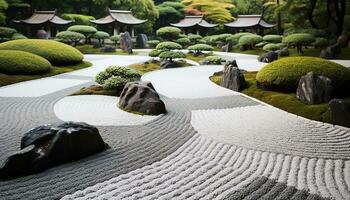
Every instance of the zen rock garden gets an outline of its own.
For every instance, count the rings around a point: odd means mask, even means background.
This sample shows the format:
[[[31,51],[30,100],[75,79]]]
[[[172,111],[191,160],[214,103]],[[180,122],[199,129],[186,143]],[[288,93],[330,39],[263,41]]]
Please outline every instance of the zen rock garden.
[[[125,199],[167,199],[268,200],[272,199],[295,200],[350,200],[350,2],[343,0],[330,1],[272,0],[138,0],[58,1],[0,0],[0,199],[50,200]]]

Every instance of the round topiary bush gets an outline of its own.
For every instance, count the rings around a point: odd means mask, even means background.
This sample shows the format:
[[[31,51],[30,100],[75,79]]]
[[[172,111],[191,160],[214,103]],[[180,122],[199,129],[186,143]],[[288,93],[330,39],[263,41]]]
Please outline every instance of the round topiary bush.
[[[67,31],[64,31],[57,33],[56,38],[59,41],[61,41],[65,43],[72,43],[74,47],[75,46],[80,42],[85,39],[85,36],[82,34],[77,32]]]
[[[253,34],[249,34],[245,35],[241,37],[240,38],[238,43],[240,46],[244,46],[248,48],[249,49],[253,49],[254,46],[259,43],[263,41],[263,38],[261,36]]]
[[[116,44],[118,44],[120,40],[120,36],[118,35],[113,35],[115,36],[111,36],[110,39],[112,41]]]
[[[191,44],[195,44],[200,42],[199,41],[203,38],[201,35],[194,34],[190,34],[189,33],[188,38],[191,42]]]
[[[206,57],[203,63],[213,64],[216,65],[214,64],[219,65],[223,63],[223,62],[227,62],[226,61],[225,59],[218,56],[209,56],[207,57]]]
[[[283,48],[283,44],[282,43],[274,44],[276,43],[272,43],[264,45],[263,50],[266,51],[275,51],[280,49]]]
[[[20,33],[16,33],[12,35],[11,40],[25,39],[29,39],[28,38]]]
[[[160,50],[154,49],[155,50],[150,51],[149,56],[152,57],[158,57],[161,52]]]
[[[178,49],[182,49],[182,46],[180,44],[173,42],[161,42],[163,43],[159,43],[156,47],[157,50],[163,50],[165,51]]]
[[[288,45],[288,46],[297,47],[297,51],[302,54],[303,52],[302,47],[305,46],[311,45],[315,40],[314,36],[310,35],[312,34],[304,33],[295,33],[297,34],[292,34],[287,36],[283,38],[282,42]]]
[[[132,81],[139,80],[141,76],[139,73],[132,69],[124,67],[116,66],[111,66],[107,68],[106,69],[106,70],[101,72],[96,75],[95,80],[98,84],[102,85],[105,84],[105,81],[110,78],[114,76],[118,76],[130,80],[128,81]]]
[[[270,43],[281,43],[283,38],[283,36],[279,35],[265,35],[263,38],[264,41]]]
[[[198,53],[202,53],[202,51],[212,51],[215,49],[211,46],[206,44],[198,44],[190,46],[187,49],[191,51],[195,51],[195,53],[200,54]]]
[[[149,40],[151,41],[147,41],[147,44],[154,48],[161,42],[158,40]]]
[[[40,74],[44,74],[50,71],[51,66],[50,62],[43,58],[34,54],[22,51],[10,50],[0,50],[0,73],[11,74],[34,75]]]
[[[316,39],[313,45],[316,47],[314,48],[323,48],[328,46],[329,45],[329,41],[325,38],[316,38]]]
[[[165,40],[174,40],[178,38],[181,32],[181,30],[179,28],[167,26],[168,27],[163,27],[157,30],[156,32],[157,36],[163,38]]]
[[[30,39],[22,39],[20,40],[16,40],[10,41],[0,44],[0,50],[16,50],[29,52],[40,56],[46,59],[53,65],[65,65],[81,63],[83,59],[83,54],[75,48],[65,44],[55,41],[50,40]]]
[[[176,42],[185,47],[189,45],[190,45],[191,42],[189,38],[185,37],[181,38],[180,38],[176,40]]]
[[[108,90],[112,90],[116,89],[119,90],[123,89],[125,85],[129,82],[130,82],[130,80],[122,77],[120,76],[113,76],[109,78],[104,82],[103,87],[104,89]]]
[[[80,33],[86,35],[84,36],[91,34],[93,34],[97,32],[97,29],[96,28],[92,26],[82,25],[72,25],[74,26],[70,26],[67,30],[67,31],[71,31]]]
[[[298,86],[298,83],[301,77],[312,71],[319,75],[325,76],[331,79],[336,94],[341,94],[344,92],[348,92],[350,88],[350,70],[341,65],[324,59],[313,57],[290,57],[286,58],[282,58],[267,65],[259,71],[256,77],[258,84],[261,88],[273,90],[277,90],[291,92],[295,92]]]
[[[184,58],[186,57],[184,53],[175,51],[164,51],[160,53],[159,56],[162,59],[168,60],[172,62],[173,62],[173,59],[178,58]]]
[[[92,35],[91,38],[97,39],[98,40],[100,44],[104,43],[104,40],[110,38],[110,37],[109,33],[102,31],[98,31]]]
[[[7,27],[0,27],[0,41],[6,41],[10,40],[15,33],[17,33],[17,31],[15,29]]]

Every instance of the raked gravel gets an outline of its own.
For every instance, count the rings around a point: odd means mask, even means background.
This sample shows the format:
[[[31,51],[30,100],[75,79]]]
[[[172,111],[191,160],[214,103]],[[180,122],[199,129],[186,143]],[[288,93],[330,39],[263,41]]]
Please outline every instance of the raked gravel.
[[[79,96],[72,96],[66,97],[57,102],[54,107],[54,111],[56,115],[60,120],[64,121],[68,121],[85,122],[92,125],[99,126],[123,126],[142,125],[146,123],[150,122],[162,116],[161,115],[157,116],[141,115],[130,113],[122,110],[118,107],[119,97],[106,96],[100,95],[81,95]]]

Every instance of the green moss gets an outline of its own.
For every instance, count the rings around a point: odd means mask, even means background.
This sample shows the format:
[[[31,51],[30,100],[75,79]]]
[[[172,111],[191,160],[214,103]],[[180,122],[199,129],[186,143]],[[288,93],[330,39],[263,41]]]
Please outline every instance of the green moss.
[[[84,60],[84,62],[74,65],[70,66],[66,66],[62,67],[63,66],[56,67],[58,66],[52,66],[49,72],[45,74],[41,75],[11,75],[0,73],[0,86],[4,86],[16,83],[25,81],[38,79],[52,76],[77,70],[89,67],[92,65],[90,62],[85,62]]]
[[[50,62],[43,58],[34,54],[22,51],[8,50],[0,50],[0,73],[13,74],[33,75],[38,74],[44,74],[49,72],[51,66]]]
[[[205,58],[205,61],[209,62],[210,64],[214,64],[219,65],[227,61],[223,58],[218,56],[209,56]]]
[[[131,55],[126,52],[124,52],[121,50],[119,49],[115,51],[117,52],[101,52],[101,49],[95,48],[94,49],[92,45],[81,45],[74,47],[77,49],[82,53],[85,54],[93,54],[110,55]],[[132,55],[137,55],[138,53],[134,51]]]
[[[137,64],[131,65],[128,67],[137,71],[142,75],[149,72],[153,71],[160,70],[160,64],[157,60],[157,62],[150,62],[146,64]]]
[[[283,58],[269,64],[262,68],[257,75],[257,81],[262,87],[271,89],[275,90],[288,91],[295,91],[298,85],[298,83],[301,77],[312,71],[319,75],[322,75],[328,77],[332,80],[332,85],[333,85],[335,94],[341,94],[348,91],[350,88],[350,70],[339,64],[323,59],[319,58],[305,57],[290,57],[286,58]]]
[[[247,84],[247,88],[241,91],[243,93],[247,95],[262,101],[273,106],[294,114],[313,120],[330,123],[330,115],[328,111],[328,104],[311,105],[305,104],[299,101],[294,93],[285,93],[273,91],[268,91],[260,89],[256,86],[256,72],[249,72],[244,74]],[[209,78],[218,85],[221,81],[221,76],[213,76]]]
[[[92,85],[93,86],[85,87],[81,88],[80,90],[72,94],[71,95],[71,96],[84,95],[102,95],[113,96],[117,96],[119,97],[121,93],[121,90],[116,90],[112,89],[108,90],[104,89],[102,86]]]
[[[42,57],[46,59],[53,65],[59,66],[62,65],[67,65],[76,64],[82,62],[83,58],[83,54],[73,47],[59,42],[50,40],[30,39],[21,39],[7,42],[0,44],[0,50],[15,50],[24,51],[35,54]]]

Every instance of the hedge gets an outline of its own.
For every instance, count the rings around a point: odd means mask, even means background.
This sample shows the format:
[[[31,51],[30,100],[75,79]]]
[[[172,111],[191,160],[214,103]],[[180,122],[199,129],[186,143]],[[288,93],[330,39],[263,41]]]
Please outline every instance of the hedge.
[[[26,75],[33,75],[44,74],[50,71],[51,66],[50,62],[43,58],[34,54],[22,51],[10,50],[0,50],[0,73],[10,74],[14,74],[19,75],[17,74]]]
[[[264,41],[270,43],[281,43],[283,38],[283,36],[279,35],[265,35],[263,38]]]
[[[40,56],[46,59],[53,65],[64,65],[75,64],[79,63],[83,61],[83,54],[75,48],[65,44],[55,41],[50,40],[30,39],[22,39],[10,41],[0,44],[0,50],[16,50],[29,52]]]
[[[259,71],[256,77],[259,86],[266,89],[294,92],[295,92],[297,88],[300,78],[308,73],[312,71],[317,74],[325,76],[331,79],[336,94],[341,94],[344,92],[348,92],[350,88],[350,70],[341,65],[324,59],[313,57],[286,57],[273,62],[267,65]]]

